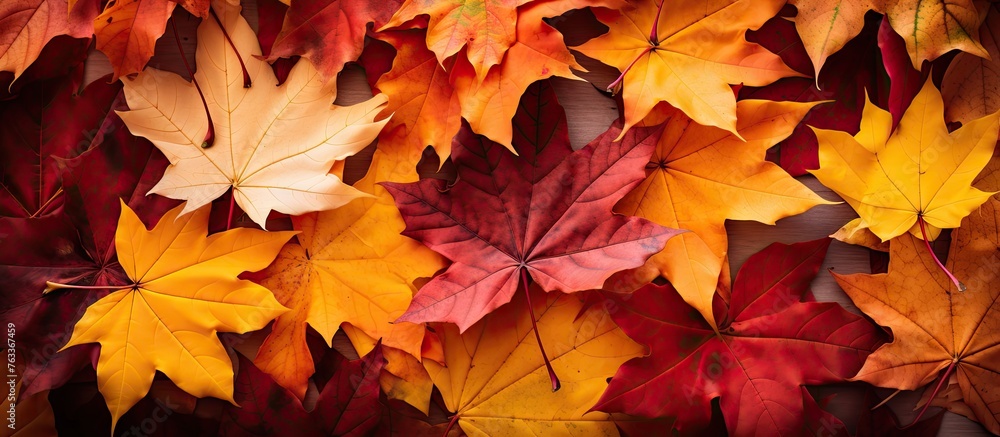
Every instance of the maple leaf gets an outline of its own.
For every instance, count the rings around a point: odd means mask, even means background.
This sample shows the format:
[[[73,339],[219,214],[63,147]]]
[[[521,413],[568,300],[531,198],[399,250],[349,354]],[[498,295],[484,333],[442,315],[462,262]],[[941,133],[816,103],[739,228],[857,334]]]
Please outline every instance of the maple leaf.
[[[950,63],[941,83],[941,91],[945,106],[945,119],[949,121],[960,121],[964,123],[993,113],[1000,110],[1000,72],[1000,13],[1000,5],[991,2],[986,11],[981,14],[984,18],[980,29],[983,33],[982,45],[990,57],[986,58],[967,53],[959,53]]]
[[[277,81],[267,63],[248,55],[261,55],[257,39],[235,6],[219,14],[234,45],[243,56],[250,79],[256,86],[243,88],[241,63],[215,20],[204,20],[198,28],[197,71],[193,77],[204,89],[205,107],[196,86],[175,74],[148,68],[135,79],[123,80],[130,110],[119,114],[134,134],[150,139],[172,162],[163,178],[150,192],[186,201],[185,214],[207,204],[233,188],[235,202],[262,228],[271,210],[294,215],[339,207],[362,194],[328,173],[334,161],[352,154],[366,146],[375,138],[385,121],[372,121],[386,101],[383,95],[350,107],[330,107],[335,95],[335,84],[326,84],[310,63],[297,63],[282,86],[271,86]],[[202,148],[209,131],[214,134],[214,145]]]
[[[917,249],[921,242],[916,237],[905,235],[890,242],[889,273],[871,275],[865,274],[833,275],[856,305],[877,323],[892,330],[894,340],[872,353],[854,378],[877,386],[913,390],[932,382],[943,372],[934,394],[952,374],[957,375],[962,395],[980,423],[991,433],[1000,433],[1000,399],[995,388],[1000,380],[1000,349],[997,345],[996,328],[1000,322],[999,288],[996,283],[1000,265],[997,224],[1000,219],[1000,202],[992,198],[980,207],[979,213],[969,215],[953,233],[947,268],[969,284],[966,292],[953,292],[947,277],[936,267],[930,253]]]
[[[891,129],[891,115],[870,102],[865,106],[861,129],[854,137],[844,132],[814,129],[819,140],[820,169],[812,172],[820,182],[834,190],[854,208],[868,228],[884,241],[908,232],[926,239],[935,239],[942,228],[956,228],[962,219],[992,195],[971,187],[972,181],[987,163],[992,155],[1000,126],[1000,112],[976,120],[949,134],[943,119],[943,102],[935,86],[928,80],[904,114],[895,130]]]
[[[450,155],[452,138],[457,134],[461,125],[461,111],[457,95],[450,81],[448,71],[437,63],[433,53],[420,42],[425,36],[425,30],[412,29],[407,30],[379,32],[375,37],[389,44],[371,44],[360,60],[369,72],[373,69],[371,64],[391,57],[392,46],[397,48],[390,69],[373,81],[369,77],[369,82],[373,89],[388,96],[388,103],[384,111],[394,113],[393,117],[388,123],[380,140],[390,135],[401,135],[410,148],[421,150],[430,144],[436,150],[442,163]],[[446,67],[454,62],[449,60]]]
[[[933,60],[943,54],[955,49],[985,57],[987,53],[979,42],[977,10],[973,0],[946,1],[942,0],[926,1],[917,0],[895,1],[869,0],[788,0],[799,11],[794,20],[816,71],[821,71],[828,56],[839,50],[853,37],[861,31],[865,14],[869,9],[885,14],[893,29],[903,38],[912,65],[919,69],[924,60]]]
[[[694,9],[683,3],[647,0],[631,3],[620,10],[593,9],[595,16],[610,28],[608,33],[575,48],[584,54],[619,69],[623,74],[608,89],[616,89],[620,84],[624,102],[625,132],[640,121],[660,102],[669,102],[700,124],[718,127],[736,133],[735,95],[729,84],[762,86],[784,77],[799,75],[784,64],[778,56],[746,41],[744,35],[747,29],[757,29],[780,10],[785,1],[718,0]]]
[[[102,12],[93,21],[93,28],[96,38],[96,47],[108,57],[114,72],[113,80],[142,71],[154,53],[156,40],[165,32],[166,25],[179,2],[189,13],[201,18],[209,18],[210,0],[117,0],[108,3]],[[93,1],[79,0],[78,3],[98,3]]]
[[[518,135],[513,142],[518,156],[464,128],[454,140],[452,158],[458,167],[458,182],[449,187],[443,180],[427,179],[412,184],[384,183],[401,211],[406,227],[402,234],[417,239],[454,262],[446,271],[423,286],[399,321],[453,321],[464,331],[483,316],[511,299],[523,274],[528,274],[547,291],[572,292],[600,287],[613,272],[639,266],[677,232],[639,218],[614,215],[610,209],[619,198],[638,183],[655,142],[655,129],[636,130],[619,143],[611,140],[621,129],[614,126],[577,153],[570,149],[564,114],[548,84],[540,82],[524,96],[514,122]]]
[[[800,176],[819,168],[817,139],[810,127],[845,131],[852,134],[858,131],[867,93],[877,105],[886,107],[891,89],[898,88],[896,79],[885,87],[885,70],[891,68],[891,61],[900,58],[880,49],[885,44],[884,37],[895,37],[901,45],[901,38],[893,32],[884,33],[879,25],[881,19],[872,14],[865,22],[865,28],[843,48],[831,56],[827,66],[817,74],[813,74],[813,66],[792,23],[782,16],[776,17],[748,36],[748,40],[758,43],[774,53],[778,53],[786,64],[810,77],[785,78],[763,87],[741,87],[738,99],[762,99],[782,101],[821,102],[805,116],[789,137],[776,145],[769,153],[769,159],[777,163],[792,176]],[[904,56],[906,66],[912,69],[908,57]]]
[[[715,318],[720,321],[719,334],[692,308],[684,303],[670,286],[649,285],[627,296],[611,295],[617,310],[610,315],[630,337],[648,345],[652,351],[648,356],[631,360],[620,368],[594,410],[622,412],[648,417],[676,416],[678,429],[705,427],[710,423],[712,400],[717,397],[730,435],[799,435],[803,428],[804,414],[799,386],[839,382],[853,375],[861,366],[867,354],[882,342],[877,328],[863,318],[846,311],[839,304],[813,301],[807,289],[825,257],[830,240],[823,239],[790,245],[773,244],[749,258],[736,276],[728,309],[719,298]]]
[[[377,197],[357,199],[337,209],[292,218],[293,228],[302,232],[298,236],[299,244],[289,244],[281,251],[272,265],[256,275],[262,285],[274,291],[278,301],[291,310],[278,317],[254,361],[256,365],[301,399],[305,396],[308,378],[315,369],[306,342],[306,324],[312,326],[330,345],[333,337],[342,324],[348,323],[372,338],[381,338],[384,345],[400,349],[419,359],[425,331],[423,325],[408,323],[391,323],[406,310],[415,291],[412,280],[430,276],[445,266],[443,258],[418,242],[399,234],[405,226],[389,194],[375,182],[392,180],[416,181],[415,159],[404,151],[390,149],[388,144],[380,144],[374,155],[369,174],[354,186]]]
[[[586,306],[575,296],[530,291],[537,296],[530,301],[525,294],[518,294],[511,303],[484,318],[463,333],[453,324],[437,324],[433,327],[441,335],[445,348],[446,366],[427,360],[424,364],[450,411],[455,412],[451,419],[470,436],[517,435],[540,435],[549,434],[591,436],[595,435],[618,436],[617,429],[611,415],[586,411],[607,387],[606,380],[625,360],[642,355],[642,347],[630,340],[612,320],[603,306]],[[548,387],[545,366],[534,350],[537,346],[528,332],[532,325],[525,307],[534,301],[534,313],[545,344],[551,347],[552,365],[564,377],[565,389],[553,393]]]
[[[13,71],[15,81],[38,57],[46,45],[58,35],[67,35],[77,38],[90,38],[93,33],[93,26],[91,22],[98,13],[98,5],[93,2],[78,2],[71,8],[67,0],[11,0],[0,3],[0,71]]]
[[[501,63],[507,51],[515,41],[516,26],[519,20],[517,7],[525,4],[532,0],[463,0],[444,2],[433,0],[405,0],[389,21],[380,30],[398,27],[420,15],[428,15],[426,46],[435,53],[438,63],[443,65],[446,59],[454,55],[464,48],[467,59],[475,69],[476,76],[481,82],[493,65]]]
[[[88,55],[90,47],[90,40],[74,38],[64,35],[53,38],[43,49],[37,60],[15,78],[14,72],[0,71],[0,101],[7,101],[15,98],[25,89],[30,87],[34,83],[44,81],[75,74],[73,82],[77,94],[81,93],[83,76],[77,72],[84,70],[84,63]]]
[[[265,287],[235,277],[241,272],[261,270],[268,265],[293,232],[266,232],[250,229],[236,229],[206,237],[209,208],[204,207],[181,217],[182,205],[168,211],[152,230],[148,230],[123,201],[115,241],[119,263],[133,284],[123,287],[100,287],[117,289],[91,305],[75,326],[72,336],[63,349],[86,343],[100,343],[101,349],[97,369],[98,384],[110,410],[113,424],[147,393],[156,371],[162,372],[185,391],[199,397],[212,396],[233,402],[233,370],[224,347],[216,336],[217,332],[246,332],[259,329],[285,310]],[[50,289],[82,287],[50,283]]]
[[[426,33],[421,30],[381,31],[374,36],[397,48],[397,54],[389,70],[370,82],[373,87],[390,96],[387,110],[395,113],[386,133],[403,124],[407,143],[420,150],[428,145],[433,146],[442,162],[450,155],[452,138],[458,133],[463,117],[474,131],[513,150],[511,143],[513,136],[511,120],[516,112],[521,97],[533,82],[555,76],[579,80],[571,70],[583,70],[566,47],[561,34],[543,20],[586,6],[616,7],[622,4],[621,0],[584,1],[580,0],[540,0],[518,8],[514,40],[503,63],[489,70],[484,77],[477,77],[475,64],[461,56],[447,59],[440,65],[434,53],[420,43]],[[362,62],[368,67],[389,55],[387,48],[375,46],[379,53],[371,53]]]
[[[737,102],[737,136],[718,128],[699,125],[679,110],[669,107],[654,111],[642,124],[664,122],[664,126],[648,164],[647,177],[616,205],[615,212],[645,218],[661,225],[690,231],[668,241],[663,251],[653,256],[642,268],[615,278],[641,286],[663,274],[687,302],[695,308],[713,325],[712,302],[728,246],[724,220],[754,220],[772,225],[777,219],[801,213],[819,204],[830,204],[773,164],[764,160],[766,150],[789,134],[814,104],[755,100]]]
[[[624,0],[536,0],[519,8],[515,42],[509,49],[504,62],[492,70],[478,83],[474,81],[470,63],[464,58],[457,59],[452,70],[451,80],[455,87],[463,117],[475,133],[483,135],[513,151],[511,144],[513,135],[512,124],[507,122],[515,116],[520,98],[532,83],[555,76],[581,81],[572,70],[586,71],[576,60],[565,45],[562,34],[543,20],[558,16],[570,10],[588,7],[617,8],[626,6]]]
[[[292,2],[285,16],[283,25],[274,42],[267,60],[273,61],[279,58],[294,56],[302,56],[312,61],[323,77],[328,80],[336,77],[346,63],[357,59],[362,52],[367,25],[373,22],[375,28],[382,27],[399,7],[401,0],[380,1],[376,2],[344,0],[303,0]]]
[[[363,358],[358,360],[349,360],[340,355],[337,359],[333,379],[327,382],[320,393],[313,409],[307,412],[297,397],[272,380],[267,373],[258,368],[246,357],[239,355],[239,373],[236,378],[236,402],[240,407],[228,405],[223,413],[219,435],[296,435],[305,437],[334,435],[339,436],[367,436],[378,423],[382,408],[379,402],[378,376],[385,362],[381,350],[377,347]]]
[[[930,74],[930,67],[921,71],[914,68],[905,54],[905,41],[901,36],[894,32],[889,23],[888,19],[883,18],[879,27],[877,40],[882,61],[885,71],[890,83],[888,95],[884,99],[884,106],[892,116],[892,127],[895,128],[901,120],[905,112],[921,89]]]
[[[145,220],[157,218],[178,203],[172,199],[143,196],[161,175],[168,162],[150,143],[130,135],[122,122],[110,109],[124,104],[119,85],[98,79],[88,87],[81,98],[110,94],[110,103],[101,103],[101,115],[90,105],[74,105],[89,111],[74,118],[94,123],[83,132],[57,128],[55,137],[78,136],[80,141],[75,147],[87,150],[73,159],[54,159],[46,164],[45,172],[54,172],[61,181],[59,200],[64,206],[56,213],[30,219],[0,218],[0,234],[4,235],[3,246],[14,249],[0,253],[0,276],[4,277],[9,288],[0,310],[0,318],[24,328],[19,332],[18,342],[24,364],[22,394],[27,395],[58,386],[70,379],[80,367],[90,361],[90,349],[79,348],[60,354],[54,354],[68,339],[72,331],[72,324],[101,293],[69,294],[43,299],[41,293],[47,280],[77,285],[93,286],[128,285],[127,277],[118,264],[114,245],[115,219],[121,212],[118,198],[122,198]],[[20,159],[10,164],[21,164]]]
[[[83,76],[82,67],[66,75],[36,82],[24,87],[15,98],[0,103],[0,119],[5,120],[0,126],[0,211],[0,217],[34,218],[51,214],[61,209],[63,203],[61,173],[55,158],[72,158],[93,147],[106,120],[111,116],[112,105],[120,91],[120,86],[104,84],[92,84],[77,96],[77,87]]]
[[[262,51],[262,56],[269,57],[275,41],[282,29],[284,18],[288,9],[288,5],[278,0],[258,0],[257,5],[257,14],[258,22],[257,35]],[[284,83],[291,69],[298,60],[299,56],[292,56],[288,58],[282,58],[271,61],[271,66],[275,74],[278,85]]]

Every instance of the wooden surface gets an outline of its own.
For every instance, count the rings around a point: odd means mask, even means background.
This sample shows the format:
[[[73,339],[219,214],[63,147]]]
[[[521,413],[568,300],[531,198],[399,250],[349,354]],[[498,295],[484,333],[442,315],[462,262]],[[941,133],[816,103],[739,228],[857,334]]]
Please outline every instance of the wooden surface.
[[[733,276],[749,256],[774,242],[791,243],[826,237],[857,215],[845,202],[837,205],[819,206],[801,215],[780,220],[773,226],[752,222],[728,221],[726,225],[729,237],[729,256]],[[567,115],[571,143],[578,150],[606,129],[619,114],[615,102],[597,91],[618,77],[618,71],[574,52],[580,62],[589,72],[578,74],[587,81],[576,81],[557,78],[552,80],[557,96]],[[836,283],[828,270],[833,269],[840,273],[870,272],[868,251],[864,249],[834,241],[831,245],[824,264],[812,286],[817,300],[838,302],[853,312],[859,312]],[[855,384],[810,389],[818,398],[832,394],[838,395],[829,403],[829,409],[851,426],[860,412],[863,389]],[[372,95],[361,68],[350,64],[339,77],[337,103],[347,105],[368,99]],[[157,55],[150,62],[149,67],[173,71],[188,78],[169,24],[166,33],[157,43]],[[947,413],[939,436],[977,436],[990,435],[978,424],[954,413]],[[590,36],[602,32],[599,26],[574,24],[587,21],[558,18],[552,21],[565,34],[568,46],[577,45]],[[195,47],[194,30],[200,20],[179,12],[175,17],[183,49],[193,69]],[[905,425],[916,415],[911,409],[922,392],[901,392],[889,403]],[[112,72],[107,58],[95,51],[87,61],[85,82],[89,82]],[[809,175],[798,179],[825,199],[841,201],[837,195]],[[346,180],[355,180],[363,175],[365,163],[354,163],[345,174]],[[257,22],[256,6],[252,1],[245,5],[244,15],[255,30]],[[878,389],[880,396],[887,397],[894,390]],[[939,409],[928,410],[928,415],[936,413]]]

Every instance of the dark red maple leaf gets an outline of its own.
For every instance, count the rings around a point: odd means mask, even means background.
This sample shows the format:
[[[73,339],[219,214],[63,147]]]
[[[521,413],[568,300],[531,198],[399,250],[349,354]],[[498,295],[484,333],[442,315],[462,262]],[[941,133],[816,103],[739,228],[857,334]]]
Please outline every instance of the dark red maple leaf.
[[[239,372],[234,383],[234,398],[241,407],[229,406],[223,412],[220,435],[233,436],[295,435],[304,437],[333,435],[340,436],[366,436],[374,429],[382,415],[382,405],[379,398],[380,393],[379,376],[385,363],[381,347],[377,345],[369,354],[357,360],[349,360],[332,349],[329,353],[338,355],[333,376],[324,386],[312,411],[307,412],[296,396],[273,381],[270,376],[257,368],[249,358],[239,355]]]
[[[15,81],[13,72],[0,71],[0,100],[6,100],[17,97],[23,88],[35,82],[55,78],[72,75],[74,81],[72,89],[77,90],[83,78],[82,73],[90,44],[90,40],[75,38],[65,35],[61,35],[54,38],[44,46],[39,56]]]
[[[700,428],[710,423],[712,399],[718,398],[730,435],[800,435],[804,429],[803,399],[798,387],[843,381],[857,373],[870,351],[883,342],[881,331],[866,319],[848,312],[836,303],[815,303],[807,289],[825,256],[830,239],[822,239],[793,245],[773,244],[748,259],[734,281],[729,306],[716,297],[715,316],[720,322],[718,335],[670,286],[648,285],[627,296],[607,294],[618,307],[609,310],[613,318],[630,337],[651,347],[651,355],[627,361],[612,379],[608,388],[594,409],[650,417],[677,416],[677,429]]]
[[[293,56],[302,56],[309,59],[326,79],[336,77],[346,63],[357,60],[363,49],[367,27],[371,22],[376,29],[385,24],[403,1],[400,0],[367,1],[359,0],[297,0],[289,7],[280,32],[275,39],[267,60]]]
[[[838,52],[831,56],[818,78],[786,78],[764,87],[742,87],[739,92],[739,99],[759,99],[806,102],[831,100],[814,108],[802,121],[793,134],[773,148],[768,157],[794,176],[805,175],[807,170],[819,168],[816,136],[809,127],[840,130],[854,134],[859,130],[863,107],[867,96],[873,103],[892,112],[895,125],[921,86],[931,69],[926,67],[923,74],[912,67],[903,39],[878,14],[868,13],[863,30]],[[813,67],[792,22],[778,15],[756,31],[748,34],[748,39],[779,55],[786,64],[807,75],[814,76]]]
[[[764,87],[742,87],[739,92],[739,99],[762,99],[783,101],[811,102],[829,100],[833,102],[817,105],[802,121],[789,137],[770,150],[769,159],[777,163],[791,175],[798,176],[805,174],[808,169],[819,169],[817,139],[809,126],[855,132],[859,129],[866,91],[875,102],[884,101],[889,91],[884,85],[884,78],[876,45],[879,20],[877,15],[869,14],[862,32],[831,57],[818,78],[814,78],[813,67],[792,22],[780,16],[772,19],[757,31],[747,36],[749,40],[753,41],[778,54],[786,64],[810,77],[786,78]]]
[[[453,143],[452,158],[457,167],[458,181],[450,187],[442,180],[426,179],[411,184],[385,183],[406,223],[404,233],[454,261],[449,268],[422,287],[399,322],[443,321],[456,323],[462,331],[499,306],[509,302],[526,272],[546,291],[572,292],[600,287],[612,273],[641,265],[648,257],[662,249],[667,239],[678,232],[639,218],[612,214],[613,205],[644,177],[644,168],[656,144],[655,128],[633,129],[619,142],[612,141],[622,129],[618,123],[580,151],[573,152],[569,144],[565,115],[547,81],[533,84],[524,95],[513,121],[515,134],[513,144],[519,156],[463,126]]]
[[[887,96],[878,96],[882,99],[878,103],[891,113],[893,119],[892,126],[893,130],[914,98],[920,90],[931,69],[927,68],[923,73],[915,69],[909,58],[904,39],[892,29],[887,20],[882,19],[877,34],[877,41],[885,71],[889,79],[890,84]]]
[[[259,0],[257,3],[258,27],[257,37],[261,47],[263,57],[267,58],[270,54],[274,43],[281,30],[288,6],[282,3],[278,0]],[[300,57],[292,56],[278,59],[271,63],[272,69],[275,73],[278,85],[284,83],[291,69]]]
[[[72,158],[91,148],[104,120],[111,116],[112,104],[121,88],[120,84],[108,85],[107,78],[99,79],[85,89],[81,95],[76,94],[83,72],[82,67],[77,67],[69,74],[35,82],[23,88],[17,97],[0,103],[0,168],[0,217],[40,217],[57,211],[62,205],[61,172],[53,158]]]
[[[68,160],[54,159],[53,164],[59,171],[65,205],[60,213],[45,217],[29,219],[0,218],[0,234],[8,234],[3,247],[12,249],[0,252],[0,275],[12,286],[6,289],[0,311],[4,321],[15,323],[18,328],[18,344],[23,356],[22,392],[25,396],[61,385],[91,358],[90,354],[96,347],[75,348],[56,354],[57,350],[67,341],[84,309],[107,292],[100,290],[66,290],[47,296],[41,295],[47,281],[84,286],[117,286],[131,283],[118,263],[114,241],[121,198],[145,220],[154,223],[161,215],[179,202],[159,196],[145,197],[148,190],[159,180],[169,161],[147,141],[132,136],[112,109],[125,103],[119,88],[99,79],[90,87],[109,87],[119,93],[108,107],[103,119],[93,127],[88,149],[79,156]]]

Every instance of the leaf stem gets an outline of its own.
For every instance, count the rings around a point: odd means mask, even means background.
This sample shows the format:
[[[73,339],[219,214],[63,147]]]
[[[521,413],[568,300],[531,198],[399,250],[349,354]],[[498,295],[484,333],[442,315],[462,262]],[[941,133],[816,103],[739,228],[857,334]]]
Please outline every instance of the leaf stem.
[[[444,432],[443,437],[447,437],[450,431],[455,424],[456,424],[459,417],[459,414],[455,413],[452,417],[449,422]]]
[[[227,231],[231,229],[232,221],[234,213],[235,199],[235,188],[230,189],[231,196],[229,205],[229,209],[227,221],[227,225],[226,229]]]
[[[927,402],[912,422],[908,425],[902,428],[903,429],[909,428],[918,423],[931,404],[934,398],[936,397],[944,382],[948,380],[958,360],[956,357],[946,369],[940,380],[929,398]]]
[[[928,239],[925,227],[925,223],[922,216],[918,216],[918,221],[925,246],[936,264],[956,286],[960,292],[966,291],[967,287],[960,281],[943,265],[934,252]]]
[[[655,46],[659,44],[658,35],[658,24],[662,9],[667,0],[661,0],[656,13],[649,37],[649,41]]]
[[[184,65],[201,99],[205,113],[208,119],[208,130],[201,146],[204,150],[212,146],[214,141],[214,124],[203,93],[188,62],[181,44],[179,35],[173,18],[170,21],[176,43]]]
[[[652,25],[649,37],[650,46],[645,49],[623,70],[618,78],[610,84],[608,86],[606,90],[612,94],[616,94],[625,76],[639,59],[655,49],[659,45],[658,32],[658,23],[663,7],[667,0],[661,0],[660,4],[658,5],[657,12]]]
[[[234,44],[220,19],[213,9],[209,8],[210,14],[219,26],[224,36],[235,53],[242,69],[243,81],[243,88],[249,88],[252,86],[252,82],[249,73],[239,52],[236,48]]]
[[[552,391],[555,392],[561,388],[561,384],[556,374],[544,349],[536,323],[528,285],[528,279],[526,269],[521,266],[521,277],[527,299],[528,308],[533,330],[546,367],[549,375],[552,386]]]
[[[77,289],[100,290],[120,290],[132,288],[132,286],[123,286],[119,285],[115,286],[85,286],[65,284],[57,283],[49,281],[46,281],[46,287],[43,291],[42,295],[46,295],[57,290],[64,289]]]
[[[630,70],[638,60],[647,54],[656,47],[652,45],[648,47],[641,53],[624,69],[620,75],[615,81],[608,85],[607,91],[615,94],[617,93],[616,89],[620,87],[623,80],[625,76]]]

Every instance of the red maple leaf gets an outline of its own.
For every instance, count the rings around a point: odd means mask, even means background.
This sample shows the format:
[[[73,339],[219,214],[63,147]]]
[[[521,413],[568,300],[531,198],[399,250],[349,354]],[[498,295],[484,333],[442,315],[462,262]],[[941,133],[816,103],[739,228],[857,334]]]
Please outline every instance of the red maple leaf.
[[[280,32],[275,36],[267,60],[272,61],[279,58],[295,56],[307,57],[316,67],[322,76],[329,79],[337,76],[347,62],[355,61],[361,55],[368,24],[372,23],[375,28],[382,27],[399,7],[401,0],[366,1],[348,0],[300,0],[291,3],[284,18]]]
[[[61,172],[54,158],[72,158],[90,149],[105,119],[111,116],[111,106],[121,88],[119,84],[109,85],[107,78],[97,80],[81,94],[76,93],[83,76],[82,63],[68,73],[38,81],[24,87],[14,98],[0,103],[0,168],[0,217],[34,218],[50,214],[59,210],[63,202]],[[52,64],[55,69],[62,70],[63,66]]]
[[[629,295],[609,295],[618,308],[609,308],[612,317],[630,337],[651,347],[649,356],[630,360],[621,367],[594,409],[649,417],[676,416],[678,429],[705,427],[711,421],[712,399],[718,398],[730,435],[800,435],[803,431],[805,416],[800,386],[840,382],[854,375],[870,352],[882,343],[881,330],[865,319],[846,311],[839,304],[813,301],[807,290],[825,256],[830,239],[822,239],[793,245],[773,244],[749,258],[736,277],[728,307],[717,295],[715,310],[716,320],[721,321],[719,335],[669,286],[648,285]]]
[[[768,157],[794,176],[804,175],[809,169],[819,169],[816,136],[809,127],[840,130],[854,134],[858,131],[866,96],[879,106],[891,111],[896,124],[923,83],[929,68],[923,75],[912,67],[903,39],[877,15],[870,14],[861,33],[830,58],[818,78],[786,78],[764,87],[742,87],[739,93],[739,99],[762,99],[805,102],[829,101],[814,108],[790,136],[775,147]],[[780,16],[767,22],[762,28],[750,35],[749,39],[780,55],[786,64],[813,77],[813,67],[792,22]]]
[[[527,90],[514,119],[514,146],[520,156],[464,127],[453,142],[452,158],[458,168],[458,181],[450,187],[442,180],[427,179],[411,184],[383,183],[394,198],[407,226],[402,234],[415,238],[453,261],[451,267],[419,289],[406,313],[397,320],[414,322],[441,321],[456,323],[462,332],[495,308],[510,301],[525,273],[547,291],[569,292],[597,288],[614,272],[639,266],[678,232],[639,218],[612,214],[612,207],[621,197],[640,182],[657,137],[654,128],[633,129],[619,142],[612,141],[622,129],[619,123],[579,151],[573,152],[569,144],[565,116],[548,82],[538,82]]]

